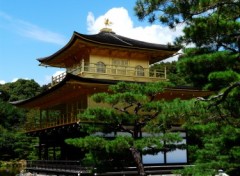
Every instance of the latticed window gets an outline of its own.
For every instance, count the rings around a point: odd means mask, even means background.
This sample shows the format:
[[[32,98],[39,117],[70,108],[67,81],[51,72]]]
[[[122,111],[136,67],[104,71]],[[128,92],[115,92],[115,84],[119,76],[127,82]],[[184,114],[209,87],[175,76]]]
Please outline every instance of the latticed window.
[[[128,66],[128,60],[126,59],[113,59],[112,62],[112,72],[113,74],[126,75],[126,70]]]
[[[106,73],[106,66],[103,62],[99,62],[96,64],[97,70],[97,72],[100,73]]]
[[[144,68],[142,66],[138,65],[139,66],[136,66],[135,70],[136,68],[136,76],[144,76]]]

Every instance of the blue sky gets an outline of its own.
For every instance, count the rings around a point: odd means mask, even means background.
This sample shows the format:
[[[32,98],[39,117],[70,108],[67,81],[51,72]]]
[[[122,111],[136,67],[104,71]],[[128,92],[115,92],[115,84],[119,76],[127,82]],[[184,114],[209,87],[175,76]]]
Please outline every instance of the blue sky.
[[[135,15],[133,9],[135,4],[135,0],[88,0],[90,1],[77,0],[0,0],[0,84],[15,81],[20,78],[27,79],[33,79],[41,85],[49,83],[52,76],[64,71],[58,68],[44,67],[38,65],[39,63],[36,59],[51,55],[63,47],[70,39],[74,31],[85,34],[94,34],[98,33],[100,29],[104,27],[104,19],[108,18],[113,23],[111,27],[117,34],[136,39],[156,43],[166,44],[169,42],[173,42],[174,38],[180,35],[182,30],[183,26],[179,26],[176,30],[170,30],[168,27],[160,25],[160,23],[150,24],[145,21],[139,21]]]

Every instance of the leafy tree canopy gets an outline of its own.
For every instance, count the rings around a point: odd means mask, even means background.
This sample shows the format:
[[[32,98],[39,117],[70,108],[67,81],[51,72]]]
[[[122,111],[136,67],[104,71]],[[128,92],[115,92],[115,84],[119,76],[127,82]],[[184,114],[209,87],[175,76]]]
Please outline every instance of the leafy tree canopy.
[[[2,85],[0,85],[0,91],[2,91],[8,93],[10,96],[8,101],[14,101],[27,99],[33,97],[41,92],[42,90],[39,84],[37,83],[33,80],[18,79],[17,81],[11,83],[7,83]]]
[[[14,106],[9,103],[9,101],[15,101],[30,98],[41,92],[42,88],[33,80],[28,80],[20,79],[15,82],[0,85],[0,144],[0,150],[1,160],[22,159],[26,159],[30,157],[30,155],[33,159],[36,155],[34,152],[34,145],[36,142],[35,140],[29,137],[24,134],[24,124],[26,120],[26,110],[21,109]]]

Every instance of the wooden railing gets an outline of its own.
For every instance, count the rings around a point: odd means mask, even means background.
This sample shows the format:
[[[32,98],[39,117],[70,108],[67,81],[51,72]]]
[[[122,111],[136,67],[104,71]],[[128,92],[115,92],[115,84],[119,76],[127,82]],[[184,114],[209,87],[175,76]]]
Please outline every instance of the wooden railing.
[[[158,69],[144,68],[139,68],[127,66],[115,65],[105,65],[100,67],[95,63],[85,63],[83,62],[81,63],[85,65],[80,65],[75,67],[69,68],[68,67],[67,72],[71,73],[78,74],[82,72],[89,72],[103,74],[107,74],[120,75],[125,76],[123,75],[130,76],[137,76],[142,77],[140,76],[147,77],[152,77],[165,78],[166,80],[166,68],[162,69],[163,70]]]
[[[28,132],[40,130],[57,127],[66,125],[71,124],[78,123],[79,121],[78,114],[82,113],[85,110],[83,109],[78,109],[77,113],[75,114],[70,113],[66,114],[62,114],[58,116],[52,117],[43,118],[41,122],[40,119],[38,123],[34,122],[26,122],[25,125],[25,130]]]
[[[52,85],[55,85],[62,81],[65,77],[66,76],[66,72],[64,72],[56,76],[52,77]]]
[[[81,64],[71,68],[67,68],[67,71],[57,76],[53,77],[52,78],[52,85],[54,85],[62,81],[66,75],[66,72],[69,73],[80,76],[85,77],[96,77],[96,75],[99,79],[101,75],[103,79],[104,78],[111,79],[116,79],[115,75],[116,76],[120,76],[120,77],[123,81],[126,80],[148,80],[150,81],[151,79],[158,80],[166,80],[167,76],[166,67],[164,69],[160,70],[155,69],[138,67],[139,68],[126,66],[112,65],[104,65],[100,66],[95,63],[87,63],[83,61],[82,62]]]
[[[80,161],[62,160],[38,160],[36,161],[27,161],[27,165],[25,170],[32,173],[41,173],[46,174],[67,175],[72,176],[77,175],[75,176],[86,175],[103,175],[101,176],[118,175],[120,176],[125,175],[137,175],[137,168],[133,166],[124,166],[108,167],[112,164],[108,164],[104,165],[104,172],[102,168],[102,172],[98,172],[98,168],[94,167],[95,166],[90,167],[86,167],[82,166]],[[170,165],[152,165],[144,166],[144,168],[148,176],[149,175],[172,174],[174,170],[178,170],[191,165],[181,164],[172,164]]]
[[[89,174],[91,172],[91,168],[89,167],[82,167],[80,161],[76,161],[58,160],[35,160],[33,161],[27,161],[26,171],[39,173],[48,174],[75,175]]]

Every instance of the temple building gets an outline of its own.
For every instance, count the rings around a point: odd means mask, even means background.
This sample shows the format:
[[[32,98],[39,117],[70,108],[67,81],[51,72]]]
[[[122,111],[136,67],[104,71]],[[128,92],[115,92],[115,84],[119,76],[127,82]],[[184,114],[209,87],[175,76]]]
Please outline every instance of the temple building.
[[[80,130],[81,122],[77,116],[87,108],[96,106],[96,103],[92,101],[90,97],[95,93],[108,91],[108,86],[116,83],[120,81],[143,83],[161,81],[167,81],[167,73],[166,69],[160,70],[153,70],[150,66],[174,55],[180,48],[169,45],[155,44],[141,41],[121,36],[115,33],[109,28],[105,27],[98,34],[92,35],[87,35],[76,32],[74,32],[69,42],[62,48],[58,51],[47,57],[38,59],[41,66],[65,68],[66,72],[52,78],[51,86],[44,92],[32,98],[14,103],[17,107],[19,107],[31,110],[36,118],[27,121],[26,128],[26,133],[31,136],[38,137],[39,141],[38,149],[39,157],[38,163],[30,163],[27,169],[38,172],[43,171],[45,168],[39,169],[43,164],[40,160],[47,163],[45,171],[52,170],[47,167],[56,167],[54,173],[57,172],[57,163],[59,162],[63,165],[72,161],[79,161],[83,156],[80,149],[74,148],[65,144],[64,140],[68,138],[80,137],[86,135]],[[147,155],[143,156],[143,162],[147,165],[169,165],[188,164],[187,150],[179,150],[168,153],[160,153],[157,155]],[[191,89],[171,88],[166,88],[160,97],[169,100],[179,97],[182,99],[188,99],[201,96],[202,97],[209,95],[209,92]],[[182,131],[183,142],[187,144],[186,133]],[[72,174],[81,172],[73,169]],[[75,162],[74,166],[78,167]]]

